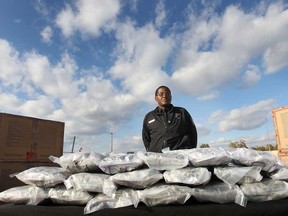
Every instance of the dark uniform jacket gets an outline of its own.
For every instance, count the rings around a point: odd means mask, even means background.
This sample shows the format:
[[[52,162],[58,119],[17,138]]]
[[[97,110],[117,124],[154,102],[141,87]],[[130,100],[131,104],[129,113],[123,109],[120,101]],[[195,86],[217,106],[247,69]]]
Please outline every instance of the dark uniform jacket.
[[[161,152],[162,149],[169,147],[170,150],[183,149],[195,148],[197,145],[197,131],[194,123],[190,115],[187,110],[181,107],[175,107],[171,104],[168,109],[162,109],[159,107],[157,107],[152,111],[146,114],[143,123],[142,134],[142,138],[147,152]]]

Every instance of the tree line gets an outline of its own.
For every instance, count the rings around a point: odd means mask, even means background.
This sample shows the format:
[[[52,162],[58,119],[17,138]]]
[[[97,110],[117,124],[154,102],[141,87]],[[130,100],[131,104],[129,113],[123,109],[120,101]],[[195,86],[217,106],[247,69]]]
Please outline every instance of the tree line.
[[[252,147],[250,148],[256,150],[261,151],[269,151],[278,150],[278,145],[276,144],[277,145],[269,144],[265,144],[267,145],[259,146]],[[231,142],[229,143],[229,147],[234,148],[248,148],[248,147],[245,140],[239,140],[241,141],[237,141]],[[210,148],[210,146],[211,145],[207,144],[204,143],[200,145],[200,148]]]

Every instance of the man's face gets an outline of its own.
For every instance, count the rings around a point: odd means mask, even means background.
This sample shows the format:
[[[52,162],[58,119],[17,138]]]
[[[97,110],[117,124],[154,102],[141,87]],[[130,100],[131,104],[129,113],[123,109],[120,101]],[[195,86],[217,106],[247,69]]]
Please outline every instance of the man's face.
[[[163,108],[171,104],[171,102],[172,98],[171,93],[168,89],[164,88],[160,88],[158,91],[156,97],[155,95],[155,99],[157,102],[159,107]]]

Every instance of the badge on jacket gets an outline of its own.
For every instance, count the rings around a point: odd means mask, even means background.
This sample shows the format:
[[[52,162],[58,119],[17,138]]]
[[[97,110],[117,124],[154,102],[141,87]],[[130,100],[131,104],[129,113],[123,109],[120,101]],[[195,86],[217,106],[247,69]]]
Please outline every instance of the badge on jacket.
[[[152,123],[156,120],[155,119],[151,119],[153,120],[148,121],[148,124]]]

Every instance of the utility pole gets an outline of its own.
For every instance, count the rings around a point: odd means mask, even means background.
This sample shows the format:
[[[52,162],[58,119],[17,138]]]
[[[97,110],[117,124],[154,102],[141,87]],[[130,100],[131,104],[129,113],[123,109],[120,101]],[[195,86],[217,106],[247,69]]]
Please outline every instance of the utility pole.
[[[111,152],[113,152],[113,132],[110,133],[111,137]]]
[[[269,151],[271,150],[270,147],[270,141],[269,137],[268,124],[267,113],[265,118],[266,122],[266,130],[268,142],[267,146]]]
[[[72,149],[71,153],[75,152],[74,151],[74,149],[76,137],[75,135],[73,139]]]

